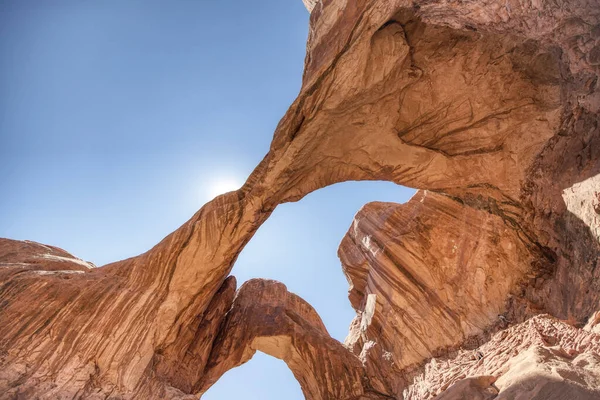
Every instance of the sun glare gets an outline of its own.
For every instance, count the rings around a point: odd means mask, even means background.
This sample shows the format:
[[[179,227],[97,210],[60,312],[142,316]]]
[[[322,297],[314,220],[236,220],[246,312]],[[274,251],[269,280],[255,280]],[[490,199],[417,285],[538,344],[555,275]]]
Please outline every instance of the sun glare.
[[[211,183],[208,189],[208,194],[211,200],[212,199],[222,194],[239,189],[242,185],[238,180],[232,179],[222,179]]]

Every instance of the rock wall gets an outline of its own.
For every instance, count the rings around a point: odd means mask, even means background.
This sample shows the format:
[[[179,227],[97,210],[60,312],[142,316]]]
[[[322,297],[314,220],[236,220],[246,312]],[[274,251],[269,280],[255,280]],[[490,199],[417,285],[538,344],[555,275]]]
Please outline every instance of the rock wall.
[[[430,360],[404,393],[406,398],[430,398],[437,394],[436,399],[445,400],[464,398],[525,399],[597,399],[600,395],[600,335],[584,330],[578,329],[547,315],[539,315],[527,321],[500,332],[493,336],[490,341],[472,351],[463,350],[449,358]]]
[[[445,353],[459,345],[480,343],[488,332],[507,325],[508,299],[516,295],[521,287],[541,273],[531,266],[536,259],[531,253],[528,242],[523,240],[515,230],[507,229],[502,218],[494,214],[468,207],[447,196],[429,192],[418,192],[407,204],[381,203],[368,203],[357,215],[339,250],[345,273],[351,283],[350,297],[353,307],[359,311],[346,343],[357,354],[363,359],[371,373],[387,384],[388,392],[399,393],[407,383],[406,372],[416,368],[426,360]]]
[[[142,255],[97,269],[56,248],[13,241],[0,241],[0,398],[196,398],[227,370],[248,360],[257,348],[287,361],[309,399],[429,398],[448,383],[458,382],[460,390],[479,390],[481,396],[507,396],[521,384],[502,371],[485,369],[438,375],[454,377],[426,394],[415,386],[432,357],[451,357],[462,348],[475,348],[488,341],[493,333],[545,312],[580,328],[599,307],[600,285],[597,196],[600,167],[600,86],[600,8],[597,1],[577,1],[323,0],[313,6],[302,90],[278,125],[269,152],[240,190],[217,197],[172,234]],[[275,282],[251,281],[235,292],[235,279],[227,277],[240,251],[278,204],[299,200],[308,193],[339,181],[378,179],[423,189],[406,205],[373,203],[361,209],[338,251],[351,285],[350,301],[358,312],[345,347],[330,338],[312,307]],[[578,370],[573,380],[588,391],[598,390],[593,376]],[[494,394],[488,374],[507,376]],[[545,360],[556,356],[535,348],[528,357]],[[565,368],[585,367],[563,358],[552,361]],[[528,361],[512,357],[501,362],[517,364]]]

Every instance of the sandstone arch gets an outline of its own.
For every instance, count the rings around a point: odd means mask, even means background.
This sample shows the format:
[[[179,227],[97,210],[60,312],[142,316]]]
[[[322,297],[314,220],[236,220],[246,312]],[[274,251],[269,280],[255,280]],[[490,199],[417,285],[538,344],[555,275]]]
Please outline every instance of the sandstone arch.
[[[598,61],[600,10],[595,1],[550,2],[447,1],[321,0],[313,9],[302,90],[278,126],[269,152],[240,190],[218,197],[145,254],[97,269],[73,266],[79,273],[45,272],[51,267],[40,262],[9,266],[0,270],[0,384],[5,396],[103,398],[111,396],[188,398],[204,378],[214,340],[233,300],[234,288],[227,276],[239,252],[279,203],[297,200],[320,187],[346,180],[380,179],[435,192],[431,197],[454,212],[491,219],[500,243],[513,242],[520,262],[502,264],[511,281],[501,293],[496,290],[491,303],[474,306],[479,315],[476,326],[458,324],[451,341],[426,343],[400,366],[386,367],[387,355],[365,354],[366,373],[375,392],[397,396],[410,378],[409,370],[434,355],[499,328],[488,312],[500,310],[514,323],[541,311],[582,323],[598,306],[598,240],[565,207],[561,191],[600,174]],[[423,223],[440,211],[407,207],[398,213],[408,213],[424,233]],[[379,332],[367,332],[367,341],[385,344],[391,333],[383,326]],[[475,319],[461,307],[443,312]],[[180,355],[189,353],[195,367],[182,365]],[[429,254],[446,253],[432,240]],[[364,268],[354,273],[356,283],[363,279]],[[354,299],[359,313],[367,303]],[[375,293],[357,291],[354,298]],[[492,252],[497,244],[485,239]],[[425,292],[423,282],[411,282]],[[36,259],[49,252],[36,250]],[[388,371],[379,376],[374,370]]]
[[[241,286],[224,323],[221,333],[216,339],[203,379],[198,389],[201,394],[225,372],[230,369],[246,362],[259,350],[272,356],[284,360],[299,382],[306,398],[322,399],[335,398],[357,399],[367,395],[371,398],[390,398],[374,391],[370,386],[362,364],[358,357],[349,352],[341,343],[331,338],[315,310],[306,302],[286,289],[284,285],[278,282],[259,279],[252,279]],[[323,381],[336,382],[341,375],[345,376],[344,380],[332,385],[322,386]]]

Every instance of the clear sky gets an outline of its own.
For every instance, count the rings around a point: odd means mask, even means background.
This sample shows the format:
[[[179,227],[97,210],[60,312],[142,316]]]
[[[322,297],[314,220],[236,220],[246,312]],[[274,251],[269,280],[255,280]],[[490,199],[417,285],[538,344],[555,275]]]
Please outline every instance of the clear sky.
[[[99,266],[144,252],[184,222],[222,187],[241,184],[267,152],[274,128],[300,89],[309,16],[300,0],[233,1],[77,0],[0,0],[0,187],[0,236],[54,244]],[[414,191],[386,182],[349,182],[316,191],[298,203],[281,205],[246,247],[232,271],[240,283],[252,277],[276,278],[312,304],[322,317],[332,336],[342,341],[354,314],[347,299],[347,284],[336,255],[338,245],[358,209],[369,200],[405,202]],[[202,399],[303,399],[299,386],[282,361],[258,354],[250,363],[228,372]]]

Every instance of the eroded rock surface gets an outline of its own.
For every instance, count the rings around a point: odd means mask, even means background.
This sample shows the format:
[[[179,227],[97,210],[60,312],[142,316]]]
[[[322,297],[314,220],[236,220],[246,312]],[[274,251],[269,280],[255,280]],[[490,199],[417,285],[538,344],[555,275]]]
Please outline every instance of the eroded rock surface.
[[[599,307],[600,285],[597,197],[600,168],[600,81],[600,9],[597,0],[556,1],[320,0],[313,5],[302,90],[277,127],[270,150],[240,190],[219,196],[196,213],[188,222],[144,254],[97,269],[59,250],[28,243],[5,242],[0,249],[0,398],[195,398],[227,369],[247,360],[257,348],[286,360],[309,398],[350,398],[374,396],[402,397],[429,358],[479,346],[498,330],[545,312],[581,327]],[[424,190],[406,205],[369,204],[360,212],[339,252],[352,285],[350,299],[359,314],[352,327],[347,349],[329,337],[308,305],[275,283],[257,282],[242,287],[234,301],[235,281],[227,277],[240,251],[279,203],[299,200],[307,193],[337,182],[368,179],[388,180]],[[484,378],[463,383],[470,391],[481,387]],[[317,356],[322,350],[336,361],[326,366]],[[460,377],[490,376],[488,372],[472,370]],[[243,300],[252,291],[260,301],[254,306]],[[274,318],[264,327],[255,325],[267,314]],[[249,332],[241,332],[232,320],[249,327]],[[311,376],[311,367],[323,373],[318,377]]]
[[[94,264],[82,260],[59,248],[31,241],[22,241],[0,238],[0,274],[16,271],[26,272],[33,271],[40,275],[53,274],[72,274],[83,273],[95,268]]]
[[[319,1],[317,0],[302,0],[305,6],[309,12],[313,12],[312,11],[317,3]]]
[[[316,311],[306,302],[294,294],[287,291],[286,287],[279,282],[259,279],[254,279],[244,283],[240,289],[215,342],[200,389],[200,395],[208,388],[223,374],[230,369],[248,361],[258,350],[285,361],[298,380],[306,398],[314,399],[384,399],[389,397],[373,391],[360,360],[336,340],[331,338]]]
[[[494,335],[489,342],[474,350],[460,350],[456,356],[449,358],[433,359],[427,363],[422,373],[415,378],[414,382],[404,393],[406,398],[428,399],[440,394],[436,399],[442,400],[477,398],[478,393],[482,398],[507,399],[600,399],[600,335],[576,328],[547,315],[540,315]],[[473,397],[464,396],[470,392]],[[494,395],[486,398],[485,394]],[[465,377],[480,377],[471,379]]]
[[[507,325],[508,300],[531,277],[535,277],[540,273],[530,266],[533,261],[530,244],[513,229],[508,229],[500,216],[481,210],[471,208],[448,196],[429,192],[418,192],[407,204],[383,203],[369,203],[358,213],[352,226],[340,246],[339,255],[351,285],[350,298],[353,307],[359,311],[346,343],[365,360],[368,369],[383,382],[388,381],[388,390],[394,393],[401,392],[406,383],[403,372],[416,368],[426,360],[466,342],[477,343],[489,330]]]

